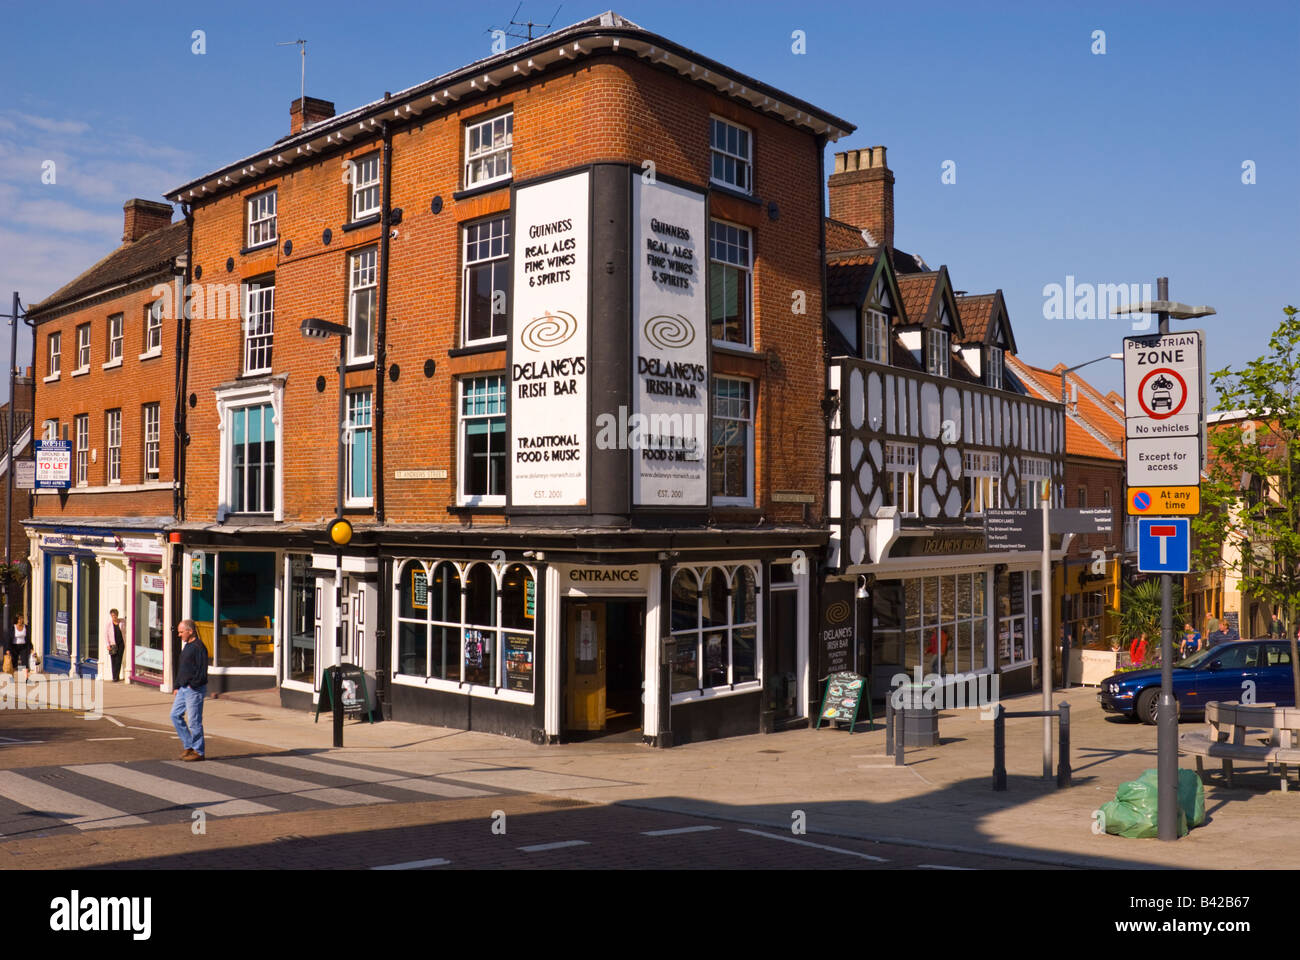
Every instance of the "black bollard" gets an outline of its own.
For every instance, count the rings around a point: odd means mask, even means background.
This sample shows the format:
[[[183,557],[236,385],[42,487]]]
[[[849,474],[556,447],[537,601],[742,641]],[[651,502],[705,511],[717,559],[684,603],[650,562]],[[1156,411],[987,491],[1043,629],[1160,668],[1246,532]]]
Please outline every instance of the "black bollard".
[[[1070,762],[1070,708],[1068,702],[1061,702],[1059,709],[1059,754],[1057,783],[1058,787],[1067,787],[1071,785],[1071,778],[1072,770]]]
[[[1002,704],[997,704],[995,708],[994,727],[994,754],[993,787],[994,791],[1006,791],[1007,783],[1005,764],[1005,712]]]

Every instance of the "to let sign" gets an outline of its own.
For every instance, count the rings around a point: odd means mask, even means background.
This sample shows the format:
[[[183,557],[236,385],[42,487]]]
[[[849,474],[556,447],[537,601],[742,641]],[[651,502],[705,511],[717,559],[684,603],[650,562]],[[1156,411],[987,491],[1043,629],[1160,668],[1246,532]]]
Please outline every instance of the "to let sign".
[[[43,489],[66,489],[71,487],[71,453],[70,444],[66,441],[37,441],[36,446],[35,473],[35,487]]]

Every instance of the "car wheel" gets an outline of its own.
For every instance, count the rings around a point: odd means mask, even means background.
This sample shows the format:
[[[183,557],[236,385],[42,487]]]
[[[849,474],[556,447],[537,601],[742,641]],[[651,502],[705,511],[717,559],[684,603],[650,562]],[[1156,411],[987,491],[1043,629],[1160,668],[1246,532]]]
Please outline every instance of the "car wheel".
[[[1158,704],[1160,693],[1160,687],[1153,687],[1145,690],[1140,694],[1136,702],[1135,713],[1138,719],[1147,724],[1153,725],[1158,722]],[[1175,707],[1176,721],[1181,718],[1181,705],[1175,697]]]

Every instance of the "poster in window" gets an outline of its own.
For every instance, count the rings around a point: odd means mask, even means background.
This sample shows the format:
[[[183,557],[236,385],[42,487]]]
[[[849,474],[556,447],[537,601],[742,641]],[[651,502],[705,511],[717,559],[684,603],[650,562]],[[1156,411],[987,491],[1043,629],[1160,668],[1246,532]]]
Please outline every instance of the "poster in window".
[[[634,466],[633,493],[636,506],[695,507],[708,505],[708,459],[703,455],[708,417],[710,332],[707,313],[707,207],[704,193],[661,181],[646,183],[639,170],[632,170],[633,222],[633,365],[635,380],[630,438],[639,437],[641,442],[632,451]]]
[[[413,609],[427,610],[427,573],[422,568],[416,567],[411,570],[411,604]]]
[[[486,641],[482,631],[468,628],[465,632],[464,648],[465,664],[467,668],[482,669],[486,650]]]
[[[534,619],[535,615],[536,589],[536,582],[530,577],[524,581],[524,616],[528,619]]]
[[[69,611],[57,611],[55,623],[55,649],[57,653],[64,655],[69,654]]]
[[[533,647],[534,639],[531,634],[507,634],[504,639],[505,645],[506,689],[527,693],[533,693]]]
[[[597,673],[597,649],[596,626],[590,609],[581,609],[580,614],[576,652],[577,673]]]
[[[590,254],[590,174],[585,171],[517,189],[514,196],[513,265],[510,390],[510,430],[511,498],[515,507],[585,506],[587,482],[588,351],[589,328],[588,279]]]
[[[148,622],[151,630],[162,630],[162,605],[160,601],[151,597],[148,601]]]

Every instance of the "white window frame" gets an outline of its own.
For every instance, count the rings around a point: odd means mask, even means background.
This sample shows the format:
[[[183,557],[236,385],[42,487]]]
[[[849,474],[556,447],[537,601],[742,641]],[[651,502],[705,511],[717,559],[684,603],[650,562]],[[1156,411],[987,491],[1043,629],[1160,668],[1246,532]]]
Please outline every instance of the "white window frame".
[[[271,378],[269,383],[241,384],[215,391],[218,430],[220,435],[217,518],[220,523],[231,514],[233,461],[231,447],[230,412],[235,408],[270,403],[273,409],[273,422],[281,452],[274,479],[275,500],[272,514],[274,521],[283,521],[284,450],[288,448],[284,436],[283,395],[285,375]]]
[[[713,338],[713,343],[733,347],[752,348],[753,338],[753,275],[754,247],[753,232],[748,227],[713,218],[709,222],[709,271],[710,297],[715,273],[712,265],[717,264],[719,268],[743,271],[745,291],[745,315],[743,319],[743,339],[737,341]],[[738,242],[740,236],[744,237],[745,262],[741,263],[738,259],[725,259],[726,255],[734,249],[738,254],[743,246]],[[731,230],[739,231],[735,240],[726,233]],[[723,236],[715,237],[715,228],[722,228]],[[710,313],[709,322],[712,330],[713,318]]]
[[[144,351],[138,358],[143,359],[160,355],[162,350],[162,312],[163,304],[160,300],[148,305],[146,311],[144,337]]]
[[[89,433],[89,418],[88,414],[75,415],[74,422],[74,430],[76,446],[76,485],[81,487],[88,485]]]
[[[926,370],[930,375],[945,377],[950,376],[950,362],[949,331],[940,329],[928,329],[926,339]]]
[[[715,115],[710,115],[710,182],[749,195],[753,194],[753,131],[749,128]],[[738,175],[735,181],[726,178],[727,160],[732,162],[734,169]],[[735,150],[730,147],[728,134],[733,130],[736,134],[737,145]],[[724,171],[721,176],[715,173],[719,160]],[[721,132],[723,144],[717,143]],[[740,151],[742,139],[744,151]],[[739,183],[743,176],[744,183]]]
[[[884,472],[893,475],[893,503],[888,505],[896,506],[900,517],[915,517],[919,514],[918,505],[919,494],[917,473],[918,467],[917,444],[891,442],[886,442]]]
[[[254,281],[245,284],[243,300],[244,312],[244,339],[243,362],[244,376],[271,372],[273,351],[275,284],[273,278],[269,283]],[[255,297],[258,303],[257,311],[253,312]]]
[[[92,323],[84,323],[76,326],[77,350],[77,366],[72,373],[79,374],[89,371],[91,364]]]
[[[144,475],[146,481],[159,479],[160,469],[161,403],[154,402],[142,405],[142,422],[144,441]]]
[[[345,478],[345,502],[346,506],[367,508],[373,506],[373,449],[374,425],[373,390],[367,389],[348,391],[345,426],[346,473]],[[358,495],[353,486],[353,461],[357,434],[370,434],[369,465],[367,469],[367,483],[369,490],[368,494]],[[364,423],[357,422],[359,412],[364,412]],[[365,402],[363,407],[361,403],[363,397]]]
[[[763,647],[764,643],[764,627],[761,571],[757,563],[746,562],[733,565],[721,564],[675,567],[669,580],[670,587],[666,600],[666,618],[671,620],[673,598],[672,587],[680,573],[687,572],[696,587],[696,618],[694,626],[671,631],[671,650],[675,653],[678,638],[694,638],[696,646],[696,689],[671,692],[673,677],[672,656],[668,656],[670,701],[674,704],[748,692],[762,688],[764,677]],[[727,587],[727,624],[705,628],[702,622],[702,589],[704,578],[710,569],[723,574]],[[722,685],[707,687],[703,685],[706,635],[723,633],[727,646],[727,679]],[[755,679],[735,683],[734,631],[750,627],[755,629]],[[741,568],[750,570],[753,577],[756,620],[736,622],[733,593]]]
[[[457,504],[463,506],[504,506],[506,499],[505,490],[500,494],[466,494],[466,482],[469,466],[466,427],[469,421],[501,419],[507,423],[507,431],[503,438],[505,457],[502,484],[508,483],[509,467],[509,436],[508,429],[509,397],[509,382],[505,373],[484,373],[457,378],[457,417],[456,421],[457,439]],[[501,388],[500,399],[505,408],[497,412],[465,414],[465,390],[467,385],[477,381],[499,379]]]
[[[378,246],[371,246],[349,254],[349,299],[348,303],[349,329],[348,345],[349,361],[356,363],[372,361],[374,357],[373,348],[377,303],[377,280]],[[369,327],[364,337],[357,336],[357,309],[359,297],[368,297],[370,301]]]
[[[989,346],[988,351],[986,385],[996,389],[1003,389],[1003,373],[1004,369],[1003,358],[1003,349],[995,346]]]
[[[44,379],[45,383],[58,379],[61,371],[61,332],[57,331],[50,334],[47,338],[47,352],[48,374]]]
[[[106,410],[106,423],[107,455],[106,472],[107,484],[120,484],[121,478],[122,412],[120,408]]]
[[[102,365],[105,369],[122,365],[124,350],[124,314],[118,313],[107,318],[107,326],[108,354],[106,362]]]
[[[1041,509],[1041,498],[1039,492],[1043,483],[1050,483],[1051,475],[1051,461],[1045,458],[1033,457],[1022,457],[1019,482],[1020,488],[1020,509]]]
[[[874,307],[864,310],[863,359],[883,363],[889,363],[890,328],[888,315]]]
[[[246,248],[250,249],[274,243],[278,240],[277,203],[277,188],[248,197],[246,202],[247,222]]]
[[[351,218],[354,222],[381,212],[382,205],[381,186],[381,155],[378,151],[351,162],[350,171],[352,180],[351,203]]]
[[[510,179],[513,174],[513,111],[493,115],[465,126],[464,155],[464,188],[469,189]],[[488,135],[487,144],[483,143],[482,133],[485,129]],[[476,147],[471,145],[477,133],[480,144]],[[503,142],[497,145],[498,127]],[[493,171],[488,175],[480,175],[489,168]]]
[[[963,508],[966,516],[981,516],[989,509],[998,509],[1002,507],[1002,480],[1001,455],[995,452],[970,450],[965,452],[962,466],[963,494]]]
[[[251,504],[246,501],[244,510],[234,511],[234,456],[231,448],[229,462],[230,475],[227,479],[227,487],[230,492],[231,512],[236,512],[242,515],[257,516],[274,514],[277,503],[268,504],[264,503],[265,489],[262,481],[257,484],[258,510],[246,509]],[[271,405],[263,400],[255,402],[231,405],[226,414],[232,428],[227,435],[229,444],[233,444],[233,424],[235,413],[244,412],[247,425],[247,413],[254,410],[260,411]],[[274,439],[276,455],[272,468],[275,472],[272,483],[277,487],[276,499],[278,500],[278,485],[283,468],[283,448],[273,406],[272,409],[272,421],[276,428],[276,435]],[[259,470],[263,475],[267,467],[264,451],[259,459]],[[244,447],[249,447],[246,424]],[[247,467],[245,467],[245,494],[247,491]],[[265,434],[258,443],[265,447]],[[249,460],[245,456],[245,464]]]
[[[754,455],[756,414],[756,381],[744,378],[718,375],[713,377],[710,387],[710,407],[715,435],[719,422],[740,423],[745,425],[745,492],[744,497],[711,495],[712,504],[722,506],[750,506],[754,505],[755,479]],[[719,397],[716,391],[718,384],[724,381],[741,384],[745,386],[745,397]],[[728,402],[737,401],[748,403],[748,416],[729,415],[719,411],[719,401]],[[712,488],[712,463],[715,438],[710,437],[710,491]]]
[[[508,332],[509,302],[510,217],[505,216],[492,218],[465,225],[462,231],[462,284],[461,288],[462,310],[461,345],[505,342]],[[503,263],[506,274],[506,284],[505,289],[507,302],[502,313],[502,333],[487,337],[471,338],[469,328],[471,300],[470,273],[473,268],[491,264],[494,272],[496,263]],[[487,256],[479,256],[485,246]],[[495,320],[496,312],[492,312],[491,317]]]

